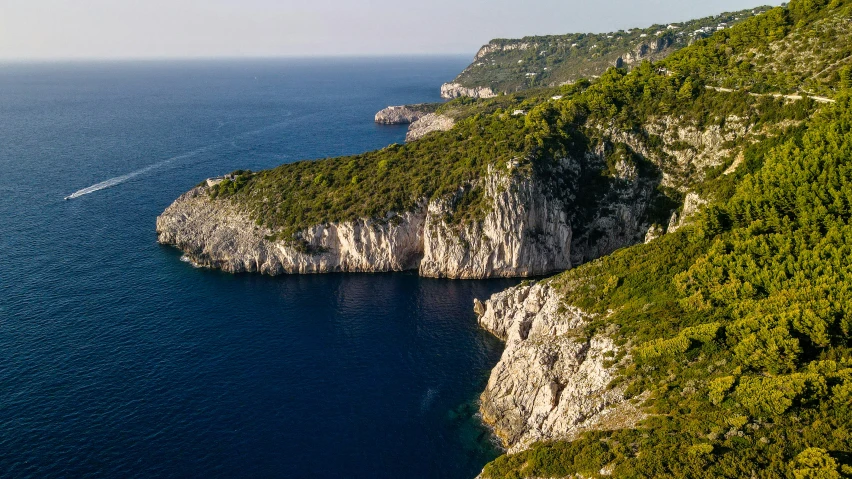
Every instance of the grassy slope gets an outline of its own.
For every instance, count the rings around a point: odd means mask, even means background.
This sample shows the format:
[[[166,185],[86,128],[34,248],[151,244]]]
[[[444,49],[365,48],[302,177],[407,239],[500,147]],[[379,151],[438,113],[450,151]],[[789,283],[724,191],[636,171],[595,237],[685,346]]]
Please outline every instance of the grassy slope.
[[[576,473],[595,478],[606,465],[615,477],[756,477],[835,478],[852,476],[852,260],[852,100],[829,78],[823,86],[838,99],[800,127],[748,147],[745,163],[735,175],[718,177],[703,187],[716,198],[693,226],[648,244],[625,249],[551,279],[569,302],[601,315],[586,333],[617,325],[619,341],[632,351],[633,360],[624,366],[619,381],[629,381],[628,396],[650,390],[652,398],[644,405],[652,416],[636,429],[591,433],[576,442],[540,443],[524,453],[501,457],[486,467],[486,477],[564,477]],[[815,25],[851,17],[852,2],[801,0],[677,54],[664,65],[676,75],[692,74],[691,82],[723,71],[746,50],[762,51],[789,37],[804,39]],[[780,88],[786,76],[767,76],[752,84],[768,89]],[[729,75],[726,81],[753,82],[750,71]],[[825,65],[807,67],[817,71]]]
[[[644,29],[596,34],[575,34],[526,37],[516,40],[500,39],[492,40],[486,48],[501,48],[477,59],[454,80],[467,87],[488,86],[499,92],[512,92],[534,87],[560,84],[600,75],[615,63],[619,57],[633,51],[642,44],[653,45],[660,39],[668,46],[650,59],[658,60],[675,51],[686,46],[692,41],[710,36],[707,31],[697,32],[702,29],[714,30],[722,23],[732,25],[752,17],[756,13],[765,12],[769,7],[761,7],[674,24],[672,30],[666,25],[654,25]],[[506,46],[515,47],[520,45],[530,45],[524,49],[501,50]]]

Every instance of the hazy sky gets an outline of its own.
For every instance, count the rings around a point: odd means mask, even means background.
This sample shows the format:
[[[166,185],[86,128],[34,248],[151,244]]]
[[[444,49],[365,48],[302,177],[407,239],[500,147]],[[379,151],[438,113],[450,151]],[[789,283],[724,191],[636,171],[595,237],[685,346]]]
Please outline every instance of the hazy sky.
[[[0,59],[21,59],[216,57],[419,54],[463,53],[473,55],[477,48],[492,38],[576,32],[599,32],[677,21],[766,4],[758,0],[388,0],[276,0],[0,0]]]

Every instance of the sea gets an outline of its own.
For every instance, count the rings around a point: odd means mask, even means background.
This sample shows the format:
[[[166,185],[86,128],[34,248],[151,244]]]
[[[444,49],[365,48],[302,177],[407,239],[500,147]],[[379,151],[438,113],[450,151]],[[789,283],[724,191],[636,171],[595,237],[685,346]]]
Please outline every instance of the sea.
[[[156,243],[155,218],[178,196],[205,179],[239,169],[259,170],[294,161],[360,153],[403,141],[406,127],[374,125],[373,115],[384,106],[440,100],[438,85],[453,78],[470,61],[466,56],[414,58],[227,60],[45,63],[0,63],[0,478],[147,478],[170,477],[237,478],[472,478],[499,453],[492,436],[476,416],[477,399],[501,353],[503,344],[478,327],[471,303],[516,283],[510,280],[464,281],[425,279],[411,273],[286,276],[235,275],[194,267],[175,249]]]

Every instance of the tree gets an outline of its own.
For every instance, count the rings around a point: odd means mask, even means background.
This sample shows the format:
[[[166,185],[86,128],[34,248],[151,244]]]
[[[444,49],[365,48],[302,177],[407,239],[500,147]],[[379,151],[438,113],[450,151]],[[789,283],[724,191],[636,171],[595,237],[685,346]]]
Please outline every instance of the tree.
[[[852,66],[846,66],[839,71],[840,81],[840,87],[843,89],[848,89],[852,88]]]
[[[795,479],[840,479],[840,474],[838,473],[836,461],[831,457],[825,449],[811,447],[806,449],[799,454],[791,464]]]

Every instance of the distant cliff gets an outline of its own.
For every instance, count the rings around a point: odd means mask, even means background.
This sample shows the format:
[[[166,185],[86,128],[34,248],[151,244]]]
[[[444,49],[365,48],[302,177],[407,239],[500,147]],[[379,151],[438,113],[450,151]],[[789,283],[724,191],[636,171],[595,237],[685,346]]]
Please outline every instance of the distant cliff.
[[[501,93],[510,93],[534,87],[556,86],[598,76],[612,66],[631,68],[646,60],[657,61],[698,40],[766,11],[770,7],[760,7],[683,22],[598,34],[586,33],[525,37],[521,39],[496,39],[481,48],[470,65],[451,82],[445,83],[441,88],[441,97],[449,99],[460,97],[489,98]]]
[[[390,106],[376,113],[375,118],[376,123],[388,125],[397,125],[410,124],[415,122],[427,114],[433,113],[441,104],[431,104],[425,103],[423,104],[406,105],[394,106]]]

